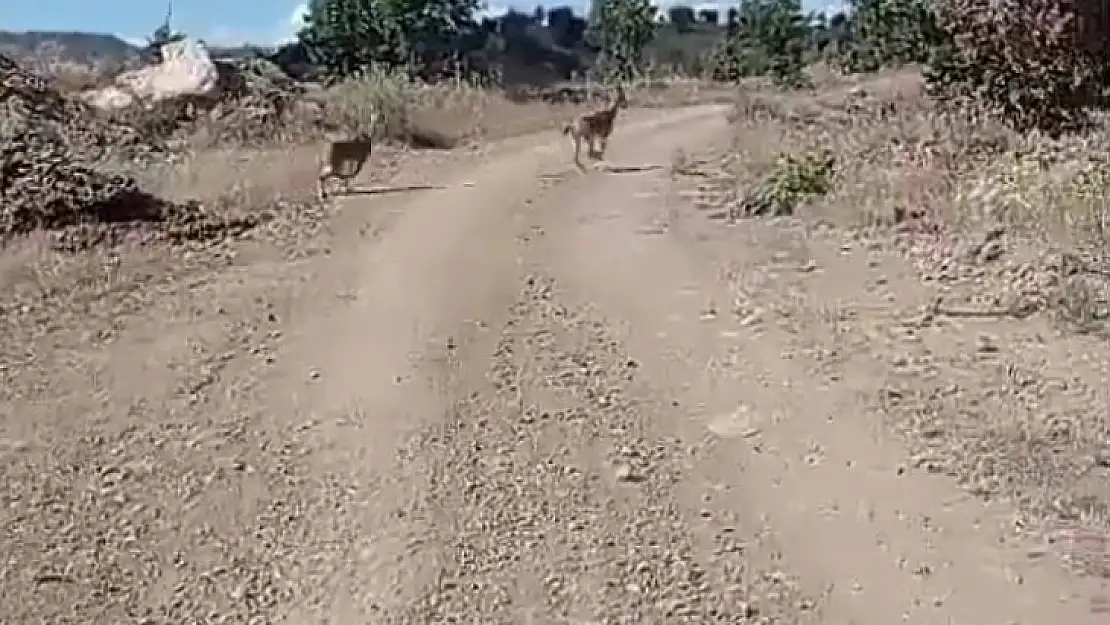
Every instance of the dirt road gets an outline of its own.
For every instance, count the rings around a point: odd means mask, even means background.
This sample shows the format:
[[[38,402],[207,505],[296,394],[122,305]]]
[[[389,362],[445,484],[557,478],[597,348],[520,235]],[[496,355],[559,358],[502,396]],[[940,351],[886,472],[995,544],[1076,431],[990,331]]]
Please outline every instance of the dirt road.
[[[154,317],[102,352],[64,355],[74,367],[47,408],[42,394],[9,403],[5,451],[4,544],[10,563],[1,579],[7,599],[0,622],[113,623],[816,623],[1096,623],[1097,584],[1065,575],[1054,559],[1009,536],[1008,510],[971,499],[946,477],[917,472],[872,409],[907,311],[929,297],[895,258],[878,258],[801,224],[744,223],[727,233],[685,204],[670,180],[672,152],[728,140],[723,109],[704,107],[641,117],[617,129],[609,159],[636,171],[577,174],[567,166],[567,147],[551,134],[504,143],[474,164],[446,166],[430,175],[447,188],[418,195],[343,199],[333,253],[293,267],[258,266],[192,292],[194,315],[169,324]],[[17,412],[35,422],[17,429]]]

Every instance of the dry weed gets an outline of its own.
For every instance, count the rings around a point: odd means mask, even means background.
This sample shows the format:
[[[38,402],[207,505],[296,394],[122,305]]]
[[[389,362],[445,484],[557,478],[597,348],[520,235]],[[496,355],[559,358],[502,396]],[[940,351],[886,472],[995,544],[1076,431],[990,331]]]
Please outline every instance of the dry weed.
[[[969,110],[958,113],[936,111],[923,96],[919,74],[904,72],[847,80],[824,80],[812,91],[782,92],[762,86],[747,86],[739,95],[732,116],[737,136],[731,151],[698,171],[703,204],[715,203],[734,212],[765,184],[783,177],[785,163],[819,162],[823,153],[835,161],[836,174],[825,192],[791,205],[809,219],[837,225],[839,233],[877,248],[897,248],[910,260],[920,279],[939,296],[922,320],[896,330],[910,337],[879,403],[879,414],[905,437],[918,467],[950,475],[983,498],[1004,498],[1018,504],[1023,528],[1039,530],[1061,521],[1105,535],[1110,531],[1110,495],[1101,484],[1110,461],[1105,400],[1101,393],[1110,360],[1104,341],[1110,333],[1110,156],[1110,125],[1085,135],[1052,139],[1036,134],[1019,134]]]
[[[735,190],[729,201],[742,203],[763,181],[783,178],[782,163],[802,161],[828,153],[836,163],[836,182],[818,202],[809,202],[807,216],[847,227],[862,228],[899,224],[902,229],[929,232],[945,241],[911,243],[923,272],[947,283],[962,272],[954,258],[982,248],[985,234],[1000,228],[1006,233],[975,258],[966,258],[964,273],[982,273],[977,264],[990,264],[999,283],[993,289],[1028,293],[1030,284],[1013,282],[1019,273],[1055,274],[1025,281],[1038,282],[1040,305],[1086,329],[1110,330],[1105,314],[1107,259],[1110,243],[1107,212],[1110,177],[1110,131],[1055,140],[1039,135],[1020,135],[974,112],[955,113],[935,111],[924,97],[919,75],[905,72],[874,77],[868,82],[833,83],[813,92],[780,92],[764,88],[743,90],[732,115],[739,136],[727,165]],[[1076,260],[1062,275],[1059,261],[1047,262],[1052,252]]]
[[[414,82],[400,72],[373,70],[360,77],[340,83],[325,95],[329,111],[333,112],[341,132],[350,135],[367,135],[377,138],[395,139],[417,147],[436,148],[449,148],[474,136],[484,106],[489,97],[488,92],[462,79],[445,84],[427,85]]]

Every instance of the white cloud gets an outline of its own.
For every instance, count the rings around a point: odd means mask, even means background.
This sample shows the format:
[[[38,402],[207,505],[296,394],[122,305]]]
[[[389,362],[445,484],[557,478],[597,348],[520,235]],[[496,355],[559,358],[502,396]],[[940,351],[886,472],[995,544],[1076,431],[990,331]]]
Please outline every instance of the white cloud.
[[[307,2],[302,2],[295,7],[289,16],[285,25],[283,25],[283,33],[279,41],[283,43],[294,39],[298,31],[304,26],[305,20],[308,14],[308,6]]]
[[[277,46],[294,41],[297,34],[304,25],[304,21],[308,13],[308,2],[301,2],[283,19],[266,32],[247,35],[239,31],[222,27],[215,28],[203,39],[211,45],[226,46],[252,45]]]
[[[825,2],[820,6],[819,10],[831,16],[837,13],[846,13],[850,11],[850,5],[848,2],[833,1],[829,2]]]
[[[508,11],[508,6],[504,4],[499,3],[495,4],[485,4],[479,11],[479,15],[483,17],[493,17],[502,15]]]

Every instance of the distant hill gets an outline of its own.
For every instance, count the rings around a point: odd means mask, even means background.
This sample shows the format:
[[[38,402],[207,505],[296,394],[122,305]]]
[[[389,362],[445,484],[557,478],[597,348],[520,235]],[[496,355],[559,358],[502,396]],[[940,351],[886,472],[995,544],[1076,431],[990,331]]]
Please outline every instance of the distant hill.
[[[95,33],[47,31],[36,31],[20,32],[0,31],[0,53],[16,57],[56,58],[63,61],[82,62],[125,62],[139,57],[139,48],[114,35]]]
[[[0,53],[19,59],[41,59],[48,58],[71,62],[95,64],[105,62],[125,64],[140,58],[140,48],[114,35],[97,33],[48,31],[12,32],[0,30]],[[252,49],[245,46],[229,47],[209,46],[212,56],[227,57],[252,56]]]

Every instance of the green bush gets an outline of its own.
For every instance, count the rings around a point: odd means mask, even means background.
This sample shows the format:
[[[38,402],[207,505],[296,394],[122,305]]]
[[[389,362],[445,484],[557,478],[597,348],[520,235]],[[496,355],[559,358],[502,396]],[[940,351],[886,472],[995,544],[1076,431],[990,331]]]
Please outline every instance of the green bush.
[[[830,151],[817,154],[807,154],[800,156],[785,154],[778,158],[770,174],[748,191],[739,203],[738,212],[745,216],[783,216],[792,215],[803,202],[813,197],[825,195],[831,190],[835,173],[835,157]]]

